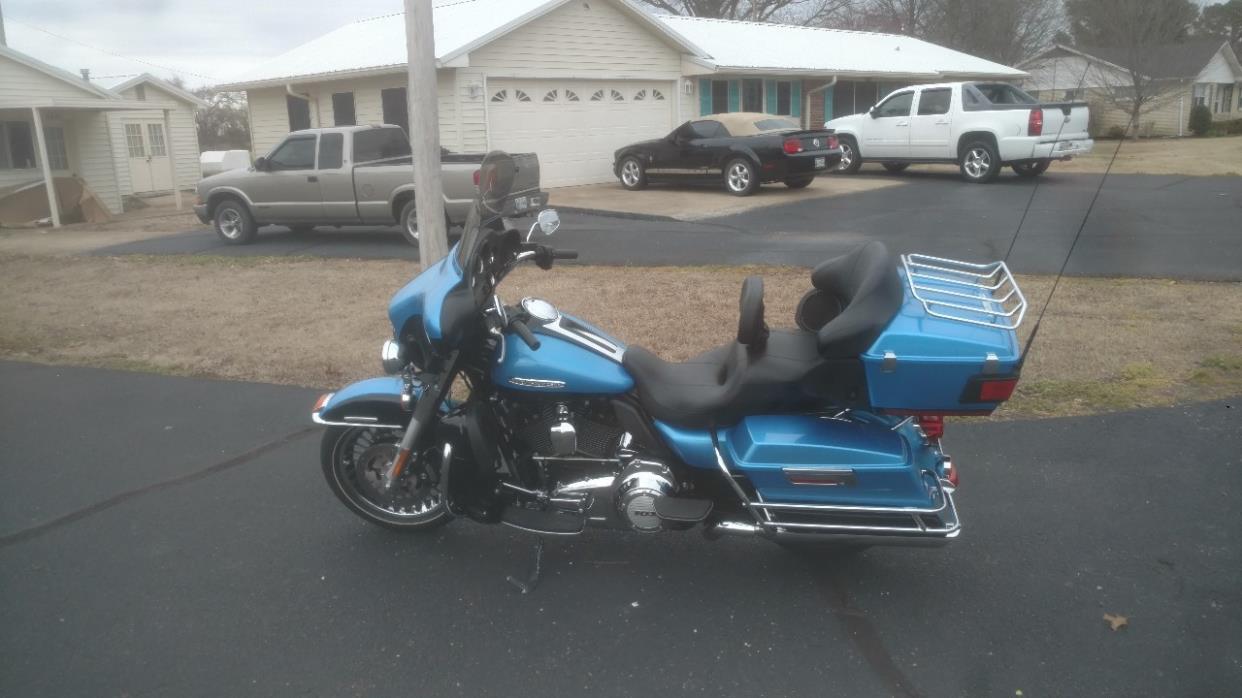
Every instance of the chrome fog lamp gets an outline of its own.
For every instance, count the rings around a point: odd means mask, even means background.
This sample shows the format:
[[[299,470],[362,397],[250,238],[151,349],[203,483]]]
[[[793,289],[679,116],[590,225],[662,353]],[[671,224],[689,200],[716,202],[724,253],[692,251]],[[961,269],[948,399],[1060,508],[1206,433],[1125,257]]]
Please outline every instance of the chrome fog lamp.
[[[389,339],[383,343],[381,351],[381,363],[383,371],[388,374],[395,374],[401,372],[406,363],[403,352],[400,345],[396,341]]]

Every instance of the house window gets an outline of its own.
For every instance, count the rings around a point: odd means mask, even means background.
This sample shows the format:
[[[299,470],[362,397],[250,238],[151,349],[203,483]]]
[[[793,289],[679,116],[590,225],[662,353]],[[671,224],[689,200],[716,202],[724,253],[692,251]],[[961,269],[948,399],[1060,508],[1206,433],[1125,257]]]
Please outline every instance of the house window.
[[[26,122],[0,122],[0,169],[30,169],[35,167],[34,145],[31,130],[31,125]]]
[[[1197,106],[1206,104],[1206,84],[1200,83],[1196,83],[1193,87],[1192,97],[1193,105]]]
[[[128,154],[130,158],[141,158],[146,156],[141,124],[125,124],[125,132]]]
[[[381,89],[382,114],[384,123],[400,126],[408,134],[409,126],[408,105],[406,87]]]
[[[354,95],[352,92],[344,92],[340,93],[333,93],[332,98],[334,125],[339,126],[345,126],[356,125],[356,117]]]
[[[763,81],[760,79],[746,79],[742,81],[742,111],[749,112],[763,112]]]
[[[722,80],[711,80],[712,113],[725,113],[729,112],[728,88],[728,81]]]
[[[296,131],[310,128],[310,117],[309,102],[304,99],[290,95],[286,95],[286,102],[288,117],[288,123],[290,131]]]
[[[45,128],[44,131],[47,142],[48,160],[50,168],[54,170],[69,170],[65,133],[63,127],[54,126]]]
[[[148,141],[150,145],[150,154],[154,157],[164,157],[167,155],[163,129],[162,125],[151,123],[147,125],[148,137]]]
[[[651,94],[652,92],[652,98],[656,101],[664,101],[665,98],[661,91],[656,89],[652,89]]]
[[[776,83],[777,95],[776,103],[777,107],[776,113],[779,115],[792,115],[792,83],[788,81],[779,81]]]
[[[1230,84],[1222,84],[1220,87],[1222,111],[1229,114],[1232,110],[1234,85]]]

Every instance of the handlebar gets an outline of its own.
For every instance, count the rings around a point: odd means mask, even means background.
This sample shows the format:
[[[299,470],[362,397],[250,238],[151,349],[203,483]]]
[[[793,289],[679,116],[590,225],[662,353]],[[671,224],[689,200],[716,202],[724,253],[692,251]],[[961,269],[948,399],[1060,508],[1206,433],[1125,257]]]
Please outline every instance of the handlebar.
[[[509,326],[527,345],[530,349],[535,350],[539,349],[541,345],[540,342],[526,324],[520,319],[515,318],[510,321]]]

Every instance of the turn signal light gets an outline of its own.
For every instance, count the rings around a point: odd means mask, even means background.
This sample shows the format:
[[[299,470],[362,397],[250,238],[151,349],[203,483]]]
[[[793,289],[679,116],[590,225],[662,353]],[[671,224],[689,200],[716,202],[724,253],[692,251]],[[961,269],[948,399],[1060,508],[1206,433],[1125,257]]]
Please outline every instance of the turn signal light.
[[[937,440],[943,437],[944,433],[944,423],[943,416],[937,415],[922,415],[917,418],[919,426],[927,438],[931,440]]]
[[[479,185],[481,176],[481,170],[475,170],[473,173],[473,183],[476,187]]]
[[[1028,136],[1041,136],[1043,131],[1044,119],[1043,110],[1040,108],[1035,108],[1030,110],[1028,121]]]
[[[803,147],[801,141],[796,138],[785,139],[783,143],[783,149],[786,154],[796,154],[803,151]]]

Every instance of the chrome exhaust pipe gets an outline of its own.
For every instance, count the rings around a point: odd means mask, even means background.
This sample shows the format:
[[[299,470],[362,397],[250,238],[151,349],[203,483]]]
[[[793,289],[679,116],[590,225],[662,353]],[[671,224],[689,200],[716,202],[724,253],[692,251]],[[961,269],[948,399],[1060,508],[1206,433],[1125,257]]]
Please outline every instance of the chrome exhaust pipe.
[[[732,536],[752,536],[757,535],[761,532],[761,528],[756,524],[742,521],[724,520],[720,520],[707,526],[704,530],[704,536],[710,540],[717,540],[727,535]]]

